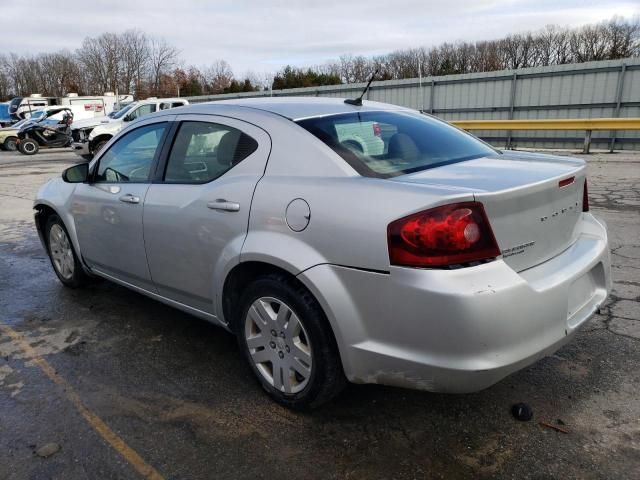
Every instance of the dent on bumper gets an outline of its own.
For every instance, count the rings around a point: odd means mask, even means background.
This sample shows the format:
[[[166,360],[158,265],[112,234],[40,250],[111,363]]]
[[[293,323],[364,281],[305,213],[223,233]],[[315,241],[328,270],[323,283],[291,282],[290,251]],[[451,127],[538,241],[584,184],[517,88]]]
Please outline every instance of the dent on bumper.
[[[517,273],[501,260],[473,267],[456,270],[435,270],[392,268],[389,275],[330,265],[320,265],[304,272],[300,277],[311,289],[324,308],[335,332],[347,378],[354,383],[378,383],[433,391],[461,393],[481,390],[560,348],[604,302],[611,288],[609,251],[605,227],[590,215],[586,215],[581,236],[570,248],[547,262],[522,272]]]

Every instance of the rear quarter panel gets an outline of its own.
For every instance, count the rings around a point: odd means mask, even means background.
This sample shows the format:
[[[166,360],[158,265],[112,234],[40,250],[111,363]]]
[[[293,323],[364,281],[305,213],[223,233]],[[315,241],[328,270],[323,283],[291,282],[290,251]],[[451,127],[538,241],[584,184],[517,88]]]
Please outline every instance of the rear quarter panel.
[[[284,124],[277,123],[269,132],[272,138],[272,149],[265,175],[257,185],[252,204],[247,238],[242,252],[241,261],[268,261],[295,274],[318,264],[327,263],[377,270],[388,270],[387,225],[392,221],[420,210],[451,202],[474,200],[470,189],[422,184],[407,184],[359,176],[345,161],[312,135],[291,122]],[[286,208],[296,198],[304,199],[310,206],[310,220],[306,230],[295,232],[289,228],[286,219]]]

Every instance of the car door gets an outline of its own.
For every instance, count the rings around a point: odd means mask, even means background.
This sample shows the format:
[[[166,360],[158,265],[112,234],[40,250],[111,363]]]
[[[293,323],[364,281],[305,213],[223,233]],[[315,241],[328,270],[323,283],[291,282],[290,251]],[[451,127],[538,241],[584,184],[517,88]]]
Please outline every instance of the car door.
[[[115,140],[91,167],[90,183],[77,184],[73,197],[72,211],[83,258],[91,268],[127,283],[149,290],[154,290],[146,259],[143,236],[143,204],[163,141],[171,124],[166,120],[160,121],[156,120],[144,123]]]
[[[217,282],[215,275],[220,266],[239,255],[247,230],[250,205],[255,187],[264,172],[271,146],[270,138],[262,129],[239,120],[207,115],[178,115],[176,132],[163,164],[159,168],[157,180],[149,187],[144,206],[144,232],[147,257],[152,278],[160,294],[170,299],[207,313],[216,315],[214,304]]]

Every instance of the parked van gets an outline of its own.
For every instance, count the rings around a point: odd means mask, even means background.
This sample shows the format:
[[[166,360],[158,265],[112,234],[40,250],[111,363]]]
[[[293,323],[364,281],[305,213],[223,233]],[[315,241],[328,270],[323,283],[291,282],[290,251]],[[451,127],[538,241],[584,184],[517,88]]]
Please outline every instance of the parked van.
[[[178,98],[168,98],[160,99],[152,97],[146,100],[131,103],[112,116],[76,121],[74,120],[71,131],[73,140],[72,147],[75,153],[88,160],[92,158],[110,139],[130,122],[145,115],[158,111],[184,106],[190,104],[186,99]]]

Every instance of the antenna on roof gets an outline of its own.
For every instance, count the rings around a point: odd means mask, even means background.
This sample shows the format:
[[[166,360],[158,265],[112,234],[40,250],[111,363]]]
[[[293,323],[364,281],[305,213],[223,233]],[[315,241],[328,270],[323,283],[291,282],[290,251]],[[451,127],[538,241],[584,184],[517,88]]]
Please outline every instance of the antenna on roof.
[[[375,71],[368,82],[364,90],[360,96],[358,98],[354,99],[346,99],[345,98],[344,103],[356,106],[362,106],[362,100],[364,96],[367,92],[368,91],[371,84],[377,74],[379,70],[377,68]]]

